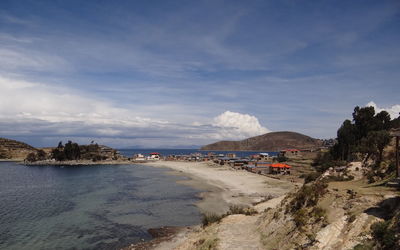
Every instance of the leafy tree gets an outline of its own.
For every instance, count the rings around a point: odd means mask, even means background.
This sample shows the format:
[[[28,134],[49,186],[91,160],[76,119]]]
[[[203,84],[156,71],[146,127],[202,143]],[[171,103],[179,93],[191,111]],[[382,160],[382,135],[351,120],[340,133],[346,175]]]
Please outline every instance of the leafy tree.
[[[362,138],[367,136],[368,132],[374,130],[375,126],[374,118],[375,114],[375,110],[374,107],[365,107],[361,108],[357,106],[356,106],[353,113],[353,119],[356,130],[355,131],[356,140],[359,142]]]
[[[382,161],[384,148],[389,144],[390,140],[389,130],[392,128],[400,127],[400,116],[392,121],[388,112],[382,111],[376,114],[374,107],[361,107],[356,106],[352,115],[354,120],[345,120],[337,132],[337,142],[330,148],[329,152],[318,155],[313,164],[317,169],[320,172],[324,171],[330,167],[344,164],[343,161],[350,161],[359,153],[365,154],[365,161],[374,155],[375,162],[375,166],[379,166]]]
[[[335,162],[331,152],[326,152],[322,153],[318,153],[317,157],[315,158],[313,164],[311,164],[315,167],[318,172],[323,172],[330,168],[331,167],[335,166]],[[336,143],[334,147],[337,145]]]
[[[390,142],[391,137],[390,136],[389,132],[386,130],[381,130],[379,131],[373,131],[368,134],[368,136],[373,142],[377,150],[376,155],[377,153],[377,162],[379,166],[382,161],[383,157],[383,153],[384,149]]]
[[[284,162],[288,161],[288,158],[285,156],[281,154],[279,154],[277,158],[276,158],[278,162]]]
[[[388,112],[384,111],[379,112],[381,113],[376,114],[375,119],[376,125],[375,130],[386,130],[390,129],[391,125],[391,118]]]
[[[40,161],[45,160],[47,155],[46,154],[43,150],[39,150],[36,155],[37,159]]]
[[[399,112],[399,117],[396,117],[398,118],[392,120],[390,123],[390,127],[393,128],[400,128],[400,114]]]
[[[390,137],[391,139],[389,132],[386,130],[381,130],[379,131],[371,131],[366,137],[362,139],[359,149],[360,152],[363,153],[367,154],[366,159],[364,160],[368,160],[371,155],[374,155],[376,158],[376,162],[378,166],[380,165],[381,161],[382,161],[384,148],[390,143]]]
[[[339,129],[337,133],[337,138],[338,142],[336,147],[334,148],[335,152],[336,159],[345,160],[350,160],[351,156],[351,154],[356,144],[356,129],[354,124],[352,124],[350,120],[345,120],[342,125]]]
[[[32,152],[28,154],[26,158],[27,161],[30,162],[34,162],[38,159],[36,159],[36,154]]]
[[[80,152],[79,145],[76,143],[72,143],[71,141],[67,141],[69,142],[65,144],[64,148],[64,152],[67,160],[76,160],[80,158]]]
[[[53,149],[52,152],[52,158],[53,158],[58,161],[62,161],[66,160],[66,156],[65,155],[64,150],[57,147],[58,148]]]

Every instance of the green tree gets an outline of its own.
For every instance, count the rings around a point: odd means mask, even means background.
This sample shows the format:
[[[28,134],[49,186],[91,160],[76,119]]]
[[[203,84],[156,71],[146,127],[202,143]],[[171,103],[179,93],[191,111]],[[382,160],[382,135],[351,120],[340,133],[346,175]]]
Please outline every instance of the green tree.
[[[388,112],[384,111],[379,112],[381,113],[376,114],[375,119],[376,126],[375,124],[375,130],[386,130],[390,129],[391,125],[391,118]]]
[[[42,150],[38,150],[37,154],[36,155],[37,159],[40,161],[45,160],[47,156],[45,152]]]
[[[26,158],[26,161],[31,162],[35,162],[37,160],[36,155],[36,154],[32,152],[28,154]]]
[[[362,153],[368,154],[367,155],[365,160],[368,160],[370,156],[375,155],[376,159],[376,164],[379,166],[382,161],[384,148],[390,143],[390,137],[391,139],[389,132],[386,130],[381,130],[377,131],[373,131],[369,132],[367,136],[363,138],[359,147],[359,151]]]
[[[51,154],[53,159],[55,159],[57,161],[64,161],[66,158],[63,150],[58,148],[54,148],[56,149],[53,149]]]
[[[370,107],[365,107],[361,108],[357,106],[356,106],[353,113],[353,119],[355,127],[355,133],[356,141],[360,143],[361,139],[367,136],[369,132],[375,129],[375,111],[374,107],[368,106]]]
[[[350,160],[354,148],[356,144],[356,132],[355,125],[350,122],[352,121],[349,120],[345,120],[342,125],[339,129],[337,133],[337,138],[338,142],[336,148],[334,148],[335,152],[336,159],[345,160]]]
[[[67,160],[76,160],[80,158],[80,152],[79,145],[76,143],[72,143],[72,141],[67,141],[69,142],[65,144],[64,148],[64,152]]]
[[[396,119],[393,119],[390,123],[390,128],[400,128],[400,112],[399,115]]]

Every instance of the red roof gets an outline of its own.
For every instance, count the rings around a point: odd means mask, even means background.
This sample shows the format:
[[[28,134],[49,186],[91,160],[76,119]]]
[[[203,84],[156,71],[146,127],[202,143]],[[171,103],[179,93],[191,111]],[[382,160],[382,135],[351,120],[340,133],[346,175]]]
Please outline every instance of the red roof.
[[[276,168],[290,168],[292,167],[286,164],[280,163],[274,163],[276,164],[271,164],[271,167]]]
[[[151,155],[159,155],[161,153],[153,152],[151,153],[149,154]]]

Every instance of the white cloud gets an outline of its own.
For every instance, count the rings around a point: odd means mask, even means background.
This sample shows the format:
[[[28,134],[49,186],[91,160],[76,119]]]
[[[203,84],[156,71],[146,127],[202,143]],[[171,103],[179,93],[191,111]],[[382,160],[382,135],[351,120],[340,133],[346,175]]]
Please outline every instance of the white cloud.
[[[217,137],[221,139],[242,139],[267,133],[271,131],[261,125],[256,117],[248,114],[243,114],[229,111],[225,111],[225,112],[214,118],[212,125],[219,128]]]
[[[116,107],[113,103],[90,96],[84,93],[64,87],[55,87],[48,84],[7,78],[0,76],[0,134],[4,137],[33,137],[44,142],[70,139],[83,143],[94,140],[118,147],[134,145],[167,147],[177,145],[202,145],[224,139],[241,139],[269,132],[268,128],[262,127],[255,116],[227,111],[204,123],[193,122],[179,123],[172,116],[167,120],[151,118],[141,115],[128,107]]]
[[[94,125],[126,127],[144,127],[157,125],[161,126],[167,124],[167,121],[157,120],[142,117],[135,115],[135,113],[127,109],[116,107],[106,101],[94,99],[66,88],[55,88],[45,84],[5,78],[0,76],[0,113],[0,118],[11,120],[30,120],[34,119],[51,123],[72,123],[80,122],[86,125]],[[110,128],[107,130],[99,127],[98,132],[103,135],[106,131],[113,135],[119,134],[117,130]]]
[[[395,119],[395,118],[399,117],[400,109],[400,105],[398,104],[396,104],[390,107],[386,108],[382,108],[378,107],[376,103],[372,101],[371,101],[365,106],[369,107],[368,106],[374,107],[376,113],[378,113],[384,110],[390,114],[391,119]]]

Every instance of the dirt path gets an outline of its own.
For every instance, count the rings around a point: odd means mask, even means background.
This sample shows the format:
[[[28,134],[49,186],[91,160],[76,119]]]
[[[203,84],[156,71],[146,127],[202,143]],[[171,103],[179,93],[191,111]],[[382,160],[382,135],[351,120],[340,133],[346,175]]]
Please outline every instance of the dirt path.
[[[217,236],[219,240],[218,249],[223,250],[241,250],[245,249],[250,250],[256,250],[263,249],[260,240],[260,234],[257,230],[256,223],[258,216],[235,215],[231,215],[224,219],[219,226]]]

